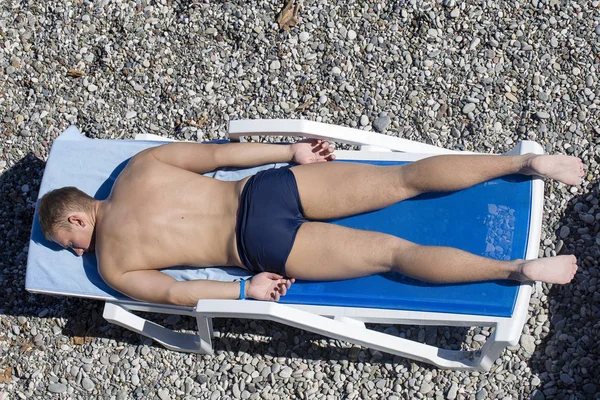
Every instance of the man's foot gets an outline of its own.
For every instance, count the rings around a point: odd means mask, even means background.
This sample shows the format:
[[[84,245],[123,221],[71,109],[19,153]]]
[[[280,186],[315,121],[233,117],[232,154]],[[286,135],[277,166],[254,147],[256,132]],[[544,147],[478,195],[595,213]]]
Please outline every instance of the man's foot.
[[[554,257],[535,259],[537,260],[523,261],[519,266],[519,272],[514,274],[509,278],[523,282],[528,281],[540,281],[548,283],[563,284],[569,283],[573,278],[577,270],[576,257],[572,255],[564,255]]]
[[[523,168],[519,172],[526,175],[537,175],[554,179],[566,184],[573,185],[579,185],[584,174],[583,163],[579,158],[571,156],[561,155],[534,155],[532,154],[527,157]]]

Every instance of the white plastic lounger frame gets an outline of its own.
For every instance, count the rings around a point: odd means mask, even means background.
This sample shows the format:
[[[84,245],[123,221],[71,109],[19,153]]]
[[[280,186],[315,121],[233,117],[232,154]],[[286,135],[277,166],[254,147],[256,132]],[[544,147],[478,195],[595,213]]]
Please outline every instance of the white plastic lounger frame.
[[[268,302],[228,300],[200,300],[195,308],[156,305],[144,303],[107,301],[104,312],[104,318],[111,322],[152,338],[169,349],[204,354],[212,354],[212,318],[220,317],[270,320],[381,351],[433,364],[441,368],[489,370],[505,347],[517,345],[526,317],[532,286],[528,284],[521,284],[513,314],[510,318],[488,316],[345,307],[291,305]],[[389,159],[415,160],[438,154],[465,154],[407,140],[349,128],[302,120],[243,120],[230,122],[230,138],[237,141],[242,136],[266,134],[285,136],[299,136],[323,139],[363,146],[361,151],[336,151],[338,159]],[[474,351],[461,351],[447,350],[367,329],[364,323],[452,326],[490,326],[496,328],[482,348]],[[195,316],[198,323],[198,335],[177,333],[135,315],[130,311],[144,311]],[[538,257],[543,201],[543,181],[537,178],[533,184],[533,207],[530,223],[530,235],[526,255],[527,260]],[[542,148],[535,142],[525,141],[520,143],[509,153],[514,154],[534,153],[543,154]],[[164,139],[151,135],[143,135],[143,140]],[[406,152],[402,155],[391,151]]]

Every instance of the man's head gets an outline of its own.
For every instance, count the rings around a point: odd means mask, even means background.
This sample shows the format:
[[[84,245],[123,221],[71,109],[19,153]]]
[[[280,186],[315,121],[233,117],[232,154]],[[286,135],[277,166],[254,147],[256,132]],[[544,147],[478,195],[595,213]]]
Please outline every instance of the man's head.
[[[93,250],[93,242],[96,200],[75,187],[65,187],[53,190],[47,193],[41,198],[38,209],[38,216],[43,234],[47,239],[55,242],[63,247],[72,249],[74,253],[80,256],[85,252]]]

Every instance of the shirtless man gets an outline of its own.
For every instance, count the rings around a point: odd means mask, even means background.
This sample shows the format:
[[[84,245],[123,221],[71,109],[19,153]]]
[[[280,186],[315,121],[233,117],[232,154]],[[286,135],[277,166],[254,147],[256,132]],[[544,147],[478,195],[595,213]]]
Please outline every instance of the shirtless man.
[[[48,193],[41,199],[38,211],[43,232],[50,239],[80,256],[87,251],[96,251],[100,275],[111,287],[131,297],[144,301],[193,306],[202,298],[223,299],[249,298],[278,301],[295,279],[318,280],[336,280],[394,271],[429,282],[457,282],[506,279],[522,281],[533,280],[562,284],[571,281],[577,269],[576,257],[569,255],[533,260],[500,261],[484,258],[454,248],[423,246],[387,234],[352,229],[318,221],[351,215],[381,208],[428,191],[455,191],[504,175],[516,173],[545,176],[572,185],[580,184],[584,166],[578,158],[560,155],[449,155],[431,157],[402,166],[375,166],[362,164],[325,162],[334,160],[333,149],[327,142],[311,140],[288,145],[275,145],[251,143],[211,144],[180,143],[168,144],[142,151],[131,159],[116,181],[108,200],[98,201],[73,188],[61,188]],[[203,266],[237,266],[257,273],[248,282],[178,281],[157,270],[176,265]],[[221,167],[248,167],[275,162],[294,162],[297,166],[266,171],[236,182],[219,181],[199,174]]]

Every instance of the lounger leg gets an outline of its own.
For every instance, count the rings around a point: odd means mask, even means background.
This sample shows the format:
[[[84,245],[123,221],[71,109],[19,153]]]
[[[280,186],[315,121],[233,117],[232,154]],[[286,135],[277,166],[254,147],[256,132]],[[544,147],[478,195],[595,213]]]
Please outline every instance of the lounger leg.
[[[103,316],[107,321],[123,327],[150,338],[167,348],[172,350],[184,352],[190,352],[210,355],[214,354],[211,344],[203,339],[207,333],[212,332],[212,325],[208,322],[203,325],[206,329],[199,335],[179,333],[147,320],[134,314],[122,305],[110,302],[106,302]]]
[[[210,347],[212,348],[213,327],[212,322],[212,318],[206,317],[198,314],[196,318],[197,322],[198,328],[200,338]]]

